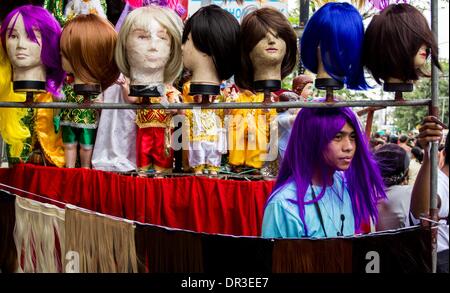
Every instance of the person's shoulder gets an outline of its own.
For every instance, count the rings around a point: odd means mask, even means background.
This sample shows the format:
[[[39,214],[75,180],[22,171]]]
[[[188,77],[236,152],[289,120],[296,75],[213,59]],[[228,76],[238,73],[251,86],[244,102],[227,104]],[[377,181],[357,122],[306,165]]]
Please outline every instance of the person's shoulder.
[[[276,190],[275,190],[269,203],[270,204],[287,204],[289,199],[290,200],[295,200],[297,194],[297,190],[295,182],[291,180]]]

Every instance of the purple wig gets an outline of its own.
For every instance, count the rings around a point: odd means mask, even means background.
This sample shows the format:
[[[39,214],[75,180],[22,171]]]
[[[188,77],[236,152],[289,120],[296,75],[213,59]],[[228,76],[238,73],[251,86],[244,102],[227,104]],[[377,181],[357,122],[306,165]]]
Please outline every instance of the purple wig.
[[[3,46],[6,52],[6,38],[11,36],[12,32],[20,13],[22,16],[27,34],[29,39],[37,43],[38,41],[33,30],[38,30],[41,32],[42,40],[42,45],[41,56],[42,62],[46,68],[46,90],[56,96],[59,96],[59,90],[64,80],[65,74],[62,68],[60,52],[60,44],[61,28],[57,20],[45,9],[38,6],[26,5],[17,8],[8,14],[4,20],[0,32],[0,36]],[[8,32],[8,27],[12,21],[11,29]]]
[[[349,108],[333,108],[329,109],[319,108],[304,108],[299,113],[294,123],[288,145],[281,166],[274,190],[266,203],[271,200],[273,194],[283,186],[294,181],[297,188],[297,198],[294,202],[298,205],[300,218],[305,223],[305,205],[313,203],[313,201],[304,201],[305,195],[315,172],[323,175],[322,182],[330,182],[326,175],[334,172],[326,162],[323,154],[329,144],[338,132],[342,129],[346,122],[352,125],[356,134],[356,150],[349,169],[344,172],[345,182],[351,198],[355,222],[355,228],[359,229],[361,222],[366,222],[371,218],[376,223],[378,216],[376,205],[379,198],[386,198],[383,181],[377,165],[368,149],[365,136],[361,130],[361,126],[354,112]],[[315,201],[321,200],[325,192],[324,187]],[[305,230],[307,233],[307,228],[305,224]]]

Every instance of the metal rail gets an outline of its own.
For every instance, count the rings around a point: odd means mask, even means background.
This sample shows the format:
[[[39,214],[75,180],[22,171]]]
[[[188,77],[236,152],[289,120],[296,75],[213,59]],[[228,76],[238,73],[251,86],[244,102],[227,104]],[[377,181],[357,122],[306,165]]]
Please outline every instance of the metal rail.
[[[212,103],[208,104],[186,103],[172,103],[167,105],[157,104],[137,104],[115,103],[82,103],[82,104],[62,102],[37,103],[37,102],[30,103],[22,102],[0,102],[0,107],[13,108],[46,108],[69,109],[179,109],[191,109],[200,107],[203,109],[259,109],[282,108],[327,108],[350,107],[378,107],[425,106],[430,106],[430,99],[421,99],[419,100],[405,100],[401,101],[389,100],[341,101],[332,103],[316,102],[285,102],[263,103]]]

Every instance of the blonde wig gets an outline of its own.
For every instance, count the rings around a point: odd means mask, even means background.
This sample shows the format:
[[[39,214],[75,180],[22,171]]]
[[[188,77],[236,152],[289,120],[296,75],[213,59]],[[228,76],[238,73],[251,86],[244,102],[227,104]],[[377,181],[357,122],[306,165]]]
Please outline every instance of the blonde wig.
[[[24,141],[31,135],[28,127],[21,120],[27,113],[27,109],[23,108],[0,108],[0,134],[5,142],[10,145],[10,155],[13,157],[19,157],[24,147]],[[12,75],[11,66],[0,43],[0,101],[5,102],[21,102],[25,101],[25,94],[17,94],[13,92],[11,78]]]
[[[182,53],[181,48],[182,30],[183,26],[182,21],[178,15],[175,12],[168,8],[160,7],[151,5],[146,7],[142,7],[134,10],[126,17],[125,21],[120,30],[115,53],[116,62],[120,70],[125,76],[130,77],[130,67],[127,58],[126,45],[128,37],[134,29],[141,29],[148,31],[151,20],[154,19],[160,23],[166,29],[171,38],[171,51],[168,63],[166,65],[164,73],[164,83],[171,84],[175,81],[180,74],[182,69]]]
[[[16,225],[14,229],[14,241],[16,246],[19,263],[19,270],[28,273],[36,272],[37,273],[53,273],[62,272],[62,265],[61,256],[65,255],[64,246],[65,248],[65,227],[64,222],[65,214],[64,210],[49,204],[45,204],[32,200],[16,196],[16,204],[15,208],[16,214]]]
[[[134,273],[138,272],[137,260],[135,244],[135,226],[130,222],[126,222],[122,220],[117,220],[96,214],[88,213],[75,209],[71,206],[66,207],[66,251],[73,251],[78,253],[79,257],[79,265],[80,273]]]
[[[74,72],[73,73],[84,82],[88,84],[101,84],[102,92],[116,81],[120,73],[118,68],[114,59],[114,51],[117,40],[117,34],[112,25],[109,21],[97,15],[90,14],[88,15],[79,15],[74,18],[65,25],[61,37],[61,49],[62,55],[70,64]]]

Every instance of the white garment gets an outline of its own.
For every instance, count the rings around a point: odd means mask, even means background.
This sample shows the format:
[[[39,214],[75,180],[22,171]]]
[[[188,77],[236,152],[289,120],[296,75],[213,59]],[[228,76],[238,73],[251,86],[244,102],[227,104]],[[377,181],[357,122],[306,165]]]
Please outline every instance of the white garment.
[[[388,198],[379,202],[377,206],[379,214],[378,218],[378,222],[376,226],[376,231],[381,231],[401,228],[409,226],[409,216],[410,206],[412,191],[413,186],[409,185],[395,185],[387,188],[386,193]]]
[[[449,213],[449,177],[439,169],[438,172],[438,180],[437,193],[439,196],[441,201],[441,205],[439,210],[439,214],[438,214],[440,218],[447,218]],[[446,225],[439,225],[438,229],[437,246],[437,253],[444,250],[449,249],[449,225],[443,220],[441,220],[440,223],[444,223]]]
[[[413,186],[415,182],[416,178],[421,167],[421,165],[417,160],[413,159],[410,161],[409,170],[409,178],[408,185],[409,185]]]
[[[194,168],[205,164],[216,167],[220,167],[222,155],[217,149],[217,142],[203,141],[196,141],[190,143],[189,156],[189,165]]]
[[[124,172],[131,171],[136,169],[136,127],[135,120],[136,114],[134,110],[130,109],[119,109],[107,110],[103,109],[101,114],[92,159],[92,168],[107,171],[113,171]],[[115,83],[104,92],[104,103],[125,103],[121,87]]]

